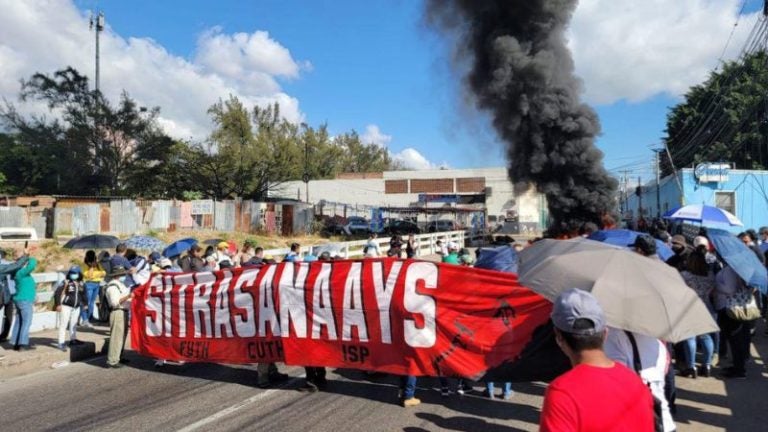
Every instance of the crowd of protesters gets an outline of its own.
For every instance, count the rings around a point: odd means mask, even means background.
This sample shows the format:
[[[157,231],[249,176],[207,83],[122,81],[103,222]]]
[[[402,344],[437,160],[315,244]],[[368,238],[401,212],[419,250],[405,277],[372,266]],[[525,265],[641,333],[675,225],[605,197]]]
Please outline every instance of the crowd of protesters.
[[[634,430],[646,430],[648,423],[656,421],[658,430],[675,431],[675,376],[693,379],[713,377],[717,367],[722,378],[746,379],[749,348],[756,320],[737,320],[725,312],[730,296],[745,289],[759,301],[765,319],[768,302],[744,282],[716,251],[703,230],[692,239],[680,234],[671,235],[665,221],[655,220],[649,223],[642,221],[631,227],[643,231],[629,247],[650,259],[657,259],[657,240],[669,246],[674,254],[665,262],[677,270],[688,287],[696,293],[720,326],[720,332],[701,335],[673,345],[648,336],[608,327],[598,303],[589,293],[577,290],[564,292],[557,300],[552,315],[557,342],[575,368],[551,383],[547,391],[541,421],[541,430],[566,430],[572,418],[580,418],[598,431],[615,415],[635,419]],[[117,368],[127,361],[122,354],[128,327],[128,312],[133,289],[147,282],[152,272],[183,272],[212,271],[277,263],[276,259],[252,242],[247,242],[238,250],[233,243],[223,241],[206,249],[196,244],[180,256],[165,257],[154,251],[145,258],[123,244],[117,245],[113,255],[87,250],[82,266],[72,266],[54,293],[54,305],[61,317],[57,345],[60,350],[82,343],[77,339],[77,326],[90,327],[99,295],[107,307],[111,335],[107,359],[107,367]],[[0,340],[10,338],[15,350],[35,349],[29,343],[29,329],[34,299],[34,282],[30,275],[38,263],[24,250],[14,251],[13,260],[0,260],[0,307],[4,308],[6,319],[15,313],[12,330],[7,322]],[[416,258],[421,247],[415,237],[392,236],[385,254],[373,233],[363,248],[364,257]],[[476,257],[453,241],[437,240],[437,249],[443,263],[472,267]],[[757,231],[747,230],[737,236],[765,266],[768,250],[768,226]],[[343,257],[327,250],[316,256],[311,253],[302,254],[301,246],[294,242],[282,262],[329,261]],[[258,364],[258,387],[266,388],[288,379],[273,363]],[[302,391],[315,392],[328,386],[324,367],[305,367],[306,376]],[[547,235],[556,238],[587,237],[599,229],[598,224],[562,226]],[[417,406],[415,375],[401,378],[400,403],[405,407]],[[440,391],[443,396],[473,392],[472,384],[460,379],[452,391],[447,378],[439,378]],[[496,398],[495,384],[502,385],[501,397],[506,400],[513,397],[512,383],[489,383],[485,383],[485,397]],[[616,228],[616,222],[608,217],[602,221],[602,229]],[[655,402],[660,415],[654,421],[652,408]],[[620,408],[634,407],[623,414]],[[524,246],[515,244],[516,251]]]

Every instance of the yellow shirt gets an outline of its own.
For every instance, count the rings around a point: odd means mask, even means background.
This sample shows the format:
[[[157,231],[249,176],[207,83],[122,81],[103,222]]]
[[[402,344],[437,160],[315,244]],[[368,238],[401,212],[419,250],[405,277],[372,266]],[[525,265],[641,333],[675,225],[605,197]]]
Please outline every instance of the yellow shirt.
[[[101,266],[91,267],[86,266],[82,268],[83,276],[85,282],[102,282],[106,275],[106,271],[101,268]]]

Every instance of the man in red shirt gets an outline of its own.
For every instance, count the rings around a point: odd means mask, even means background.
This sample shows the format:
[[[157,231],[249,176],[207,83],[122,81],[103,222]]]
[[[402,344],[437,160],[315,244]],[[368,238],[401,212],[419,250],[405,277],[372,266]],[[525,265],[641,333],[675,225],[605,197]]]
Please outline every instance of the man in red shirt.
[[[653,403],[650,391],[633,371],[624,366],[609,359],[602,350],[606,334],[606,322],[604,312],[595,298],[588,292],[574,288],[562,292],[555,301],[551,316],[555,329],[556,342],[573,364],[573,369],[554,380],[547,389],[540,421],[540,431],[572,431],[637,431],[650,432],[654,430]]]

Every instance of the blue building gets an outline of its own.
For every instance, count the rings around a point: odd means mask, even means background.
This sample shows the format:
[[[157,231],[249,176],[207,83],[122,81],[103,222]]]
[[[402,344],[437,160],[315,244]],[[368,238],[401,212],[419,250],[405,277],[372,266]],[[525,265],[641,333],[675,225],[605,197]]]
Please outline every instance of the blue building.
[[[744,228],[756,228],[768,225],[768,171],[744,170],[731,169],[728,163],[699,164],[695,169],[688,168],[679,170],[677,175],[671,175],[661,180],[658,185],[653,181],[639,188],[629,187],[622,200],[622,212],[625,220],[637,220],[641,214],[645,219],[651,219],[672,209],[689,204],[704,204],[719,207],[736,215],[744,224]],[[742,229],[735,226],[732,231]]]

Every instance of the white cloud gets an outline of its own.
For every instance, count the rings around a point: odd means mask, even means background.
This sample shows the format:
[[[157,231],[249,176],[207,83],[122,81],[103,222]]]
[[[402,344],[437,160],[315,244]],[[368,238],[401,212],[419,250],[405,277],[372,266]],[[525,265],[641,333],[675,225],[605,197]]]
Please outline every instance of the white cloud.
[[[624,98],[634,103],[662,93],[679,96],[685,93],[690,86],[702,82],[715,66],[736,20],[742,0],[647,0],[641,1],[581,0],[572,20],[569,35],[569,45],[573,51],[577,74],[583,79],[586,101],[597,104],[610,104]],[[759,13],[755,13],[741,18],[725,57],[731,60],[738,55]]]
[[[304,119],[297,99],[283,92],[276,79],[296,79],[301,70],[311,70],[311,63],[294,61],[289,51],[265,32],[226,34],[218,27],[202,33],[198,40],[194,60],[190,61],[170,53],[150,38],[124,37],[110,30],[107,16],[107,28],[101,35],[101,89],[110,100],[116,101],[124,88],[140,105],[161,107],[160,123],[172,137],[202,139],[209,133],[211,125],[206,113],[207,108],[218,100],[232,94],[238,96],[246,106],[280,103],[282,116],[291,121],[299,122]],[[0,0],[0,77],[0,97],[16,100],[19,90],[19,80],[38,72],[49,73],[70,65],[89,77],[93,76],[95,47],[86,14],[78,10],[71,0]]]
[[[382,133],[379,127],[376,124],[366,125],[366,131],[360,136],[362,143],[367,144],[374,144],[381,147],[385,147],[392,139],[393,136]]]
[[[436,164],[431,162],[417,150],[413,148],[406,148],[400,152],[391,154],[393,159],[403,164],[404,167],[408,169],[419,170],[426,170],[444,168],[448,167],[446,163]]]

